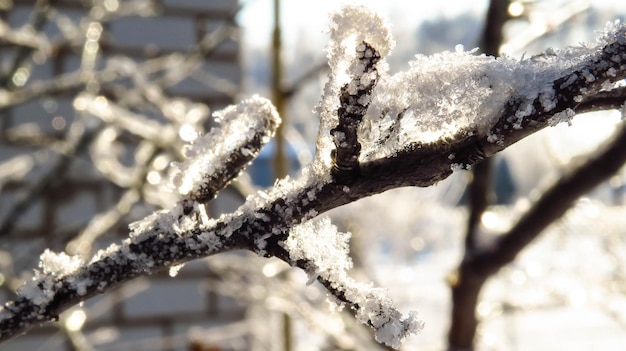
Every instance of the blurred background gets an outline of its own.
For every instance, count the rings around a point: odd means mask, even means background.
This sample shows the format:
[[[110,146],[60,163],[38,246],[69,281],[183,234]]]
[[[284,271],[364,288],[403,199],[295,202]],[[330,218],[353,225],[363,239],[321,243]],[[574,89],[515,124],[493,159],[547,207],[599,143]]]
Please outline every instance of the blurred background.
[[[175,199],[167,185],[169,163],[182,159],[181,147],[212,127],[211,113],[255,93],[271,98],[278,107],[285,122],[277,138],[266,146],[244,174],[207,206],[213,216],[236,209],[250,193],[273,184],[277,176],[294,175],[312,159],[317,128],[316,106],[325,82],[328,13],[340,6],[336,1],[204,0],[0,0],[0,303],[13,299],[15,290],[32,275],[45,248],[90,258],[96,251],[128,236],[127,225],[160,208],[169,208]],[[278,261],[259,258],[246,252],[236,252],[190,263],[181,269],[137,280],[66,311],[59,320],[1,345],[4,350],[385,350],[373,341],[369,328],[357,324],[348,313],[330,312],[325,293],[317,284],[306,285],[307,275]],[[450,284],[463,255],[466,231],[479,231],[484,242],[507,232],[553,182],[607,141],[623,117],[618,110],[577,116],[572,125],[554,126],[522,141],[490,160],[486,206],[478,212],[478,222],[467,226],[473,207],[467,188],[478,175],[460,171],[434,187],[423,189],[398,189],[333,210],[329,215],[340,230],[353,232],[351,252],[356,280],[370,281],[387,288],[402,311],[417,310],[427,325],[421,334],[408,339],[402,350],[447,350],[451,310]],[[618,350],[626,341],[626,173],[622,170],[580,199],[563,217],[558,219],[510,265],[503,268],[487,281],[475,310],[480,322],[475,341],[475,350]],[[546,50],[594,40],[607,22],[625,18],[626,6],[616,1],[503,0],[418,2],[417,1],[363,1],[389,18],[397,45],[388,61],[392,72],[403,71],[414,56],[454,49],[457,44],[519,59],[531,57]]]

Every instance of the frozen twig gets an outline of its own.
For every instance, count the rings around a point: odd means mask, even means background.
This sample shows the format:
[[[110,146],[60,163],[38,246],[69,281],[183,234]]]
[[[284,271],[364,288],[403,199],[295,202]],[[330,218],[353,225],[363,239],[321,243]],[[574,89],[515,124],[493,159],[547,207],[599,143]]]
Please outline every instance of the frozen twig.
[[[333,161],[333,175],[340,181],[358,175],[358,162],[361,146],[358,140],[358,131],[371,99],[372,90],[377,82],[378,76],[376,65],[381,59],[379,52],[365,41],[356,47],[356,60],[353,64],[351,81],[343,86],[340,91],[340,106],[337,112],[339,120],[337,127],[333,128],[330,132],[333,137],[335,148],[332,155]]]
[[[20,46],[16,55],[15,55],[10,67],[6,74],[0,77],[0,86],[1,86],[8,90],[12,90],[17,86],[13,78],[20,68],[32,64],[27,61],[32,58],[31,54],[37,49],[41,49],[41,46]],[[30,20],[30,26],[34,32],[38,32],[48,21],[48,16],[52,9],[52,6],[59,0],[37,0],[35,6],[34,11]],[[37,37],[36,40],[40,42],[45,41],[43,37]]]
[[[274,108],[268,100],[256,96],[235,106],[229,107],[215,115],[220,124],[204,136],[196,139],[185,152],[189,160],[177,165],[173,181],[183,199],[191,200],[199,202],[206,202],[210,200],[234,178],[238,175],[241,171],[258,153],[263,145],[269,141],[274,134],[280,123],[280,118]]]
[[[318,280],[333,295],[340,306],[348,306],[355,314],[358,321],[375,329],[375,337],[377,341],[398,349],[406,336],[416,333],[423,328],[423,323],[416,318],[417,313],[411,312],[409,317],[403,318],[402,314],[396,309],[384,290],[365,283],[358,283],[348,276],[347,271],[352,268],[352,262],[348,255],[349,233],[339,233],[326,217],[319,220],[312,220],[292,228],[289,237],[285,240],[284,245],[293,264],[303,269],[309,274],[310,280]]]
[[[47,253],[42,258],[42,272],[20,289],[19,296],[0,312],[0,340],[5,340],[42,322],[57,318],[59,313],[87,298],[104,292],[131,279],[192,260],[236,249],[246,249],[265,257],[277,257],[313,273],[340,300],[356,309],[357,318],[375,328],[379,339],[396,348],[407,333],[419,330],[419,323],[411,316],[403,320],[387,299],[374,290],[364,294],[347,279],[338,281],[328,262],[286,246],[299,225],[331,209],[386,190],[403,186],[429,186],[449,176],[455,169],[468,167],[543,128],[572,116],[583,103],[602,103],[602,91],[613,90],[613,83],[626,78],[626,26],[614,25],[597,43],[586,48],[569,49],[546,61],[497,59],[459,50],[430,57],[420,56],[412,62],[410,71],[391,76],[386,71],[384,59],[393,45],[388,28],[380,17],[360,6],[346,6],[333,19],[329,52],[330,78],[318,110],[321,119],[316,160],[297,180],[283,179],[268,190],[249,197],[240,208],[215,220],[191,215],[188,210],[197,207],[198,201],[207,201],[223,186],[254,156],[259,142],[268,140],[277,119],[271,107],[257,98],[226,110],[221,116],[230,126],[222,126],[219,133],[201,139],[186,152],[189,160],[178,166],[179,172],[173,183],[183,200],[168,210],[160,211],[132,225],[129,238],[100,252],[88,264],[80,264],[75,258]],[[376,63],[377,83],[371,90],[371,101],[352,104],[350,100],[358,90],[369,91],[369,82],[361,79],[350,91],[351,80],[367,70],[354,64],[355,49],[362,44],[367,52],[364,42],[376,49],[381,59]],[[351,122],[362,116],[353,145],[342,146],[338,130],[354,134]],[[341,167],[360,170],[340,179],[333,172],[333,149]],[[391,125],[396,125],[397,132],[389,139],[384,132]],[[348,106],[356,107],[358,111],[349,111]],[[241,129],[228,129],[240,124]],[[232,135],[235,130],[245,135]]]

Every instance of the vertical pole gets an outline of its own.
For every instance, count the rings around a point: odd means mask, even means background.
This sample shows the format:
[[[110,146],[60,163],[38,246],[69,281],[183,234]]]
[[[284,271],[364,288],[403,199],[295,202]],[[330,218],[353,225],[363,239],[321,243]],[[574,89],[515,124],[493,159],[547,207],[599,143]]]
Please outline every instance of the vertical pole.
[[[274,176],[278,179],[283,178],[288,174],[287,161],[285,153],[285,148],[284,127],[287,122],[285,111],[285,98],[282,86],[283,75],[281,26],[280,21],[280,0],[274,0],[274,24],[272,36],[272,99],[278,113],[282,120],[277,130],[274,138],[276,147],[274,159]],[[290,351],[293,349],[292,330],[292,323],[290,315],[284,311],[281,316],[283,327],[283,351]],[[286,275],[285,280],[290,279]]]
[[[280,0],[274,0],[274,25],[272,39],[272,99],[278,113],[281,116],[282,122],[277,131],[274,139],[275,141],[276,151],[274,159],[274,174],[276,178],[284,178],[288,173],[287,160],[285,150],[284,127],[287,123],[285,111],[285,96],[282,88],[283,72],[282,58],[281,54],[282,50],[281,27],[280,22]]]

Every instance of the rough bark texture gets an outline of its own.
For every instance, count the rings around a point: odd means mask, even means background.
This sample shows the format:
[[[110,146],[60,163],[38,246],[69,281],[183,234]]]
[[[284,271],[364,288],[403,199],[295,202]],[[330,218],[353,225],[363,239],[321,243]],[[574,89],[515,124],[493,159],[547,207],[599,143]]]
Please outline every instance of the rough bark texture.
[[[510,120],[524,100],[521,96],[512,96],[504,106],[498,122],[484,134],[474,130],[461,130],[453,137],[440,143],[420,144],[409,144],[392,156],[354,165],[349,162],[348,168],[358,167],[358,172],[351,172],[349,177],[338,176],[338,172],[323,175],[307,176],[295,181],[285,180],[267,193],[261,193],[251,198],[237,211],[206,223],[200,223],[190,229],[179,230],[178,224],[185,223],[187,215],[178,207],[156,214],[167,217],[168,221],[147,221],[132,230],[130,238],[110,249],[106,254],[69,274],[46,277],[38,282],[49,284],[48,289],[52,292],[46,304],[37,303],[24,296],[8,303],[0,314],[0,341],[6,340],[47,321],[56,319],[60,313],[88,298],[107,291],[134,278],[192,260],[232,250],[245,249],[266,256],[274,256],[291,263],[291,259],[282,244],[293,226],[329,210],[350,202],[394,188],[406,186],[429,186],[449,176],[457,165],[471,166],[513,144],[519,140],[549,125],[553,114],[591,104],[598,108],[612,106],[601,91],[604,84],[626,78],[626,39],[621,35],[617,41],[609,44],[592,59],[554,81],[554,95],[558,102],[549,112],[544,111],[539,97],[533,101],[534,111],[520,122]],[[498,266],[510,262],[524,245],[534,238],[549,222],[531,220],[536,213],[530,212],[524,224],[496,243],[498,249],[474,256],[464,262],[477,276],[476,280],[460,280],[459,286],[480,286],[482,277],[497,271]],[[564,187],[568,189],[562,204],[570,203],[611,174],[624,162],[626,134],[623,129],[617,143],[590,164],[588,170],[580,170],[563,179],[553,192],[546,193],[546,201],[551,203],[553,195],[558,197]],[[568,206],[551,208],[554,218],[563,214]],[[587,82],[582,70],[594,75],[596,82]],[[469,303],[476,304],[473,295],[462,296]],[[358,146],[354,144],[348,147],[358,153]],[[296,262],[298,266],[306,268],[307,262]],[[341,291],[332,291],[341,299]],[[498,140],[494,143],[492,135],[498,135]],[[80,287],[75,286],[77,281],[84,282]]]

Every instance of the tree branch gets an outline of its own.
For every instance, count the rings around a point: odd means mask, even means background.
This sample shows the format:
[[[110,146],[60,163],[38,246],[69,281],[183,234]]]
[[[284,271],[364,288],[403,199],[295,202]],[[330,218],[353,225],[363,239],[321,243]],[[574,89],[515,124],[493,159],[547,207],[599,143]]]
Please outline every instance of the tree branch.
[[[534,240],[552,223],[566,213],[576,200],[615,174],[626,162],[626,126],[622,125],[614,136],[613,140],[588,161],[567,173],[548,189],[534,205],[517,222],[507,233],[501,235],[489,246],[480,250],[475,250],[465,256],[452,284],[452,291],[455,308],[452,316],[453,320],[449,336],[450,348],[471,349],[478,322],[474,313],[481,289],[487,279],[513,260],[528,244]]]
[[[360,134],[356,132],[359,120],[369,113],[366,100],[359,99],[375,93],[373,86],[376,79],[355,74],[353,81],[341,89],[339,111],[329,108],[336,105],[330,96],[324,97],[322,113],[324,137],[328,139],[329,125],[334,130],[334,171],[322,156],[296,180],[283,179],[269,190],[251,197],[236,211],[216,219],[199,220],[194,216],[187,216],[187,205],[180,203],[169,210],[158,212],[131,226],[130,238],[99,253],[86,265],[74,258],[47,252],[42,255],[42,272],[18,291],[18,298],[6,304],[0,315],[0,341],[26,331],[35,325],[55,318],[69,307],[137,277],[192,260],[231,250],[246,249],[263,256],[274,256],[291,263],[295,261],[284,245],[294,227],[328,210],[389,189],[404,186],[429,186],[449,176],[455,169],[468,167],[498,152],[540,129],[569,118],[583,103],[606,104],[602,90],[611,90],[614,82],[626,78],[626,40],[623,26],[615,29],[614,38],[606,38],[606,45],[592,52],[588,51],[572,65],[563,68],[562,62],[523,61],[515,66],[502,66],[499,61],[488,61],[479,56],[480,71],[462,79],[491,79],[495,81],[503,74],[541,72],[548,67],[552,67],[547,85],[526,87],[527,91],[511,91],[506,101],[498,101],[498,109],[486,108],[498,112],[486,125],[467,124],[444,139],[427,142],[399,133],[396,148],[380,157],[359,157]],[[226,184],[226,175],[238,172],[215,172],[204,161],[209,160],[247,162],[247,146],[224,150],[227,159],[209,157],[212,150],[204,142],[187,155],[198,158],[182,166],[183,175],[175,183],[184,200],[209,200],[214,190],[206,191],[211,183]],[[371,28],[381,21],[377,18],[362,18],[369,14],[360,7],[347,7],[344,11],[352,13],[353,19],[338,18],[338,22]],[[384,34],[374,39],[378,40],[372,52],[388,53],[391,45]],[[355,306],[356,300],[345,293],[345,289],[331,285],[331,293]],[[374,314],[366,321],[377,328],[387,328],[382,314]],[[374,62],[373,58],[367,58],[368,47],[364,44],[357,61]],[[414,325],[411,318],[408,323],[393,328],[394,333]],[[266,123],[251,130],[265,136]],[[372,63],[363,65],[361,72],[375,72]],[[226,139],[219,139],[215,148],[229,147]],[[388,116],[375,115],[368,122],[377,123]],[[317,153],[326,156],[333,150],[322,147]],[[306,270],[311,268],[307,262],[295,262]],[[341,134],[351,135],[345,146]],[[247,114],[245,108],[232,113]],[[219,175],[217,181],[210,178],[212,174]],[[361,31],[352,31],[358,39]],[[336,35],[342,28],[335,28]],[[350,177],[339,175],[347,172]],[[249,130],[243,126],[239,131]]]
[[[63,146],[63,152],[58,155],[52,166],[33,186],[29,188],[27,192],[15,202],[8,213],[0,222],[0,237],[9,235],[18,218],[25,214],[27,209],[35,203],[34,200],[51,187],[55,185],[64,175],[75,160],[75,156],[84,151],[90,144],[100,127],[85,130],[80,128],[68,131],[67,144]]]
[[[565,214],[578,198],[586,194],[618,172],[621,167],[626,163],[626,126],[621,126],[608,144],[603,146],[599,151],[586,162],[560,177],[523,216],[519,219],[514,227],[505,235],[499,237],[490,248],[470,257],[467,264],[472,266],[479,275],[491,275],[513,260],[521,250],[553,222]]]
[[[482,215],[490,203],[492,172],[492,158],[487,158],[474,166],[471,172],[471,179],[466,189],[467,193],[469,215],[467,223],[465,239],[465,252],[471,252],[475,249],[477,229]],[[491,0],[487,11],[486,18],[479,45],[483,53],[496,57],[498,56],[503,39],[503,28],[509,17],[507,9],[510,3],[510,0]]]
[[[0,78],[0,86],[4,87],[9,90],[13,90],[16,86],[13,81],[13,77],[19,69],[20,67],[24,66],[31,55],[37,48],[33,47],[20,46],[16,55],[14,58],[10,68],[4,76]],[[37,0],[34,11],[30,20],[30,26],[32,26],[34,32],[39,32],[41,28],[45,25],[48,20],[48,16],[53,6],[59,0]]]
[[[340,93],[340,106],[337,112],[339,119],[338,126],[330,130],[335,146],[332,156],[333,162],[333,175],[341,182],[350,177],[358,176],[358,161],[361,147],[357,135],[359,127],[367,110],[371,97],[372,90],[378,79],[378,73],[375,66],[381,59],[379,52],[366,42],[362,42],[357,48],[357,60],[354,65],[351,81],[342,87]]]
[[[530,99],[526,95],[514,94],[506,101],[496,121],[488,130],[481,132],[470,127],[459,130],[453,137],[434,143],[412,143],[390,156],[363,163],[359,166],[364,177],[377,180],[376,185],[381,187],[382,191],[403,186],[430,186],[448,177],[455,169],[468,167],[507,148],[522,139],[544,128],[557,123],[561,117],[571,118],[579,109],[583,112],[594,110],[615,108],[618,99],[626,100],[626,91],[622,88],[613,88],[613,84],[626,78],[626,39],[622,29],[619,36],[582,62],[574,69],[566,70],[556,77],[550,84],[553,88],[550,100],[554,102],[554,106],[546,105],[546,97],[539,91],[534,91],[535,97]],[[372,193],[371,184],[359,184],[359,191]],[[528,110],[532,111],[520,118],[518,111]],[[543,66],[546,64],[523,61],[524,64]],[[390,174],[389,169],[395,170]]]

